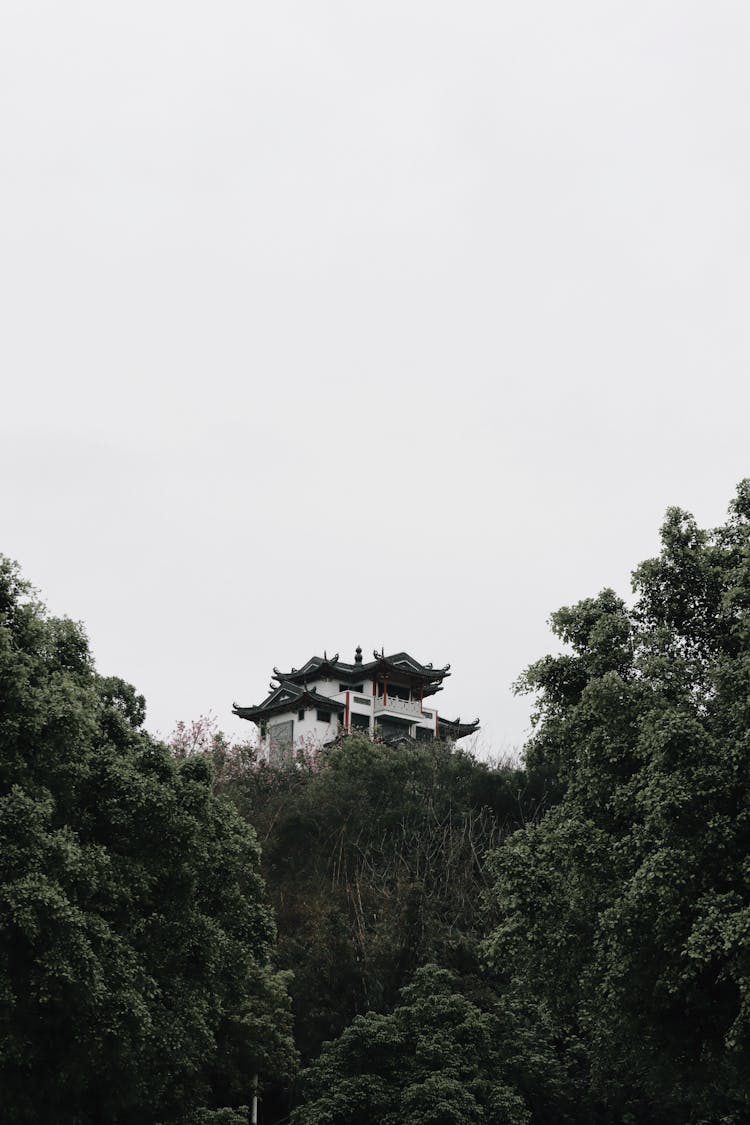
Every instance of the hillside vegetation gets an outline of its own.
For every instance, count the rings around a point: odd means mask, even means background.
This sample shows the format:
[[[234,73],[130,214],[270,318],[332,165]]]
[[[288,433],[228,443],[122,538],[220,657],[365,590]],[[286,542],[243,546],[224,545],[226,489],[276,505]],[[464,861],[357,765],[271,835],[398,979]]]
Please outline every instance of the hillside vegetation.
[[[491,765],[441,744],[394,748],[352,737],[283,769],[270,769],[248,746],[232,746],[219,734],[160,745],[143,731],[143,702],[128,685],[96,676],[81,628],[49,618],[7,562],[0,571],[0,964],[2,968],[0,1079],[9,1122],[230,1122],[246,1120],[253,1073],[261,1073],[261,1121],[316,1125],[463,1125],[467,1123],[736,1123],[750,1121],[750,483],[741,484],[724,525],[708,532],[677,508],[666,514],[660,555],[635,569],[632,605],[608,590],[551,616],[561,650],[527,668],[517,687],[535,696],[533,733],[520,764]]]

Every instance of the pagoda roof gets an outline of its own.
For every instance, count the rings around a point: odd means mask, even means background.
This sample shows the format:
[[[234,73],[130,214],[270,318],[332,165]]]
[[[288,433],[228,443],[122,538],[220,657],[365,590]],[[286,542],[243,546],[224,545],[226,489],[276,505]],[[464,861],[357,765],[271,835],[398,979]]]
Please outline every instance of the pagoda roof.
[[[258,706],[242,707],[233,703],[233,713],[241,718],[256,722],[277,714],[304,708],[318,708],[330,711],[345,712],[345,705],[339,701],[283,679],[279,685],[271,690],[267,698]]]
[[[353,684],[363,679],[372,678],[377,675],[402,676],[408,680],[420,682],[426,690],[423,694],[433,694],[439,690],[442,680],[450,675],[450,664],[435,669],[432,664],[422,664],[405,651],[385,656],[384,651],[374,651],[372,661],[350,663],[339,660],[338,653],[329,658],[325,652],[323,657],[313,656],[301,668],[282,673],[275,666],[272,675],[281,682],[303,684],[310,679],[322,676]]]
[[[479,717],[472,722],[461,722],[460,716],[454,720],[448,720],[438,716],[438,733],[440,737],[445,738],[458,739],[477,732],[479,729]]]

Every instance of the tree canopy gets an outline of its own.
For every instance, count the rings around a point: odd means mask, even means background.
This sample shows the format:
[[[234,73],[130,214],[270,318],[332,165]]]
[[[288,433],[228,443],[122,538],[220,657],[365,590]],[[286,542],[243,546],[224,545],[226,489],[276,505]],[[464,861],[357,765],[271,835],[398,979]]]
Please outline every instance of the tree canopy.
[[[275,926],[264,898],[256,835],[229,804],[212,794],[211,766],[204,757],[179,762],[142,730],[145,702],[126,682],[96,674],[82,627],[47,615],[12,563],[0,559],[0,1074],[4,1120],[11,1122],[184,1122],[200,1110],[207,1121],[212,1108],[247,1103],[253,1070],[288,1071],[293,1061],[285,983],[270,965]]]
[[[512,1084],[513,1065],[519,1053],[516,1045],[507,1052],[509,1037],[498,1012],[486,1012],[459,991],[451,973],[432,965],[418,969],[413,982],[402,990],[400,1003],[389,1013],[358,1016],[337,1040],[326,1045],[312,1067],[304,1075],[306,1094],[305,1105],[292,1116],[294,1125],[356,1125],[361,1122],[377,1122],[384,1125],[527,1125],[531,1117],[523,1098]]]
[[[485,855],[507,831],[518,826],[539,801],[529,790],[522,771],[513,765],[490,766],[457,749],[438,743],[394,747],[353,736],[326,750],[323,758],[302,758],[290,768],[278,769],[259,763],[228,781],[226,790],[257,830],[262,846],[262,865],[279,926],[279,962],[295,973],[290,986],[294,1006],[297,1043],[305,1062],[316,1056],[323,1042],[340,1033],[357,1014],[391,1009],[416,969],[431,961],[463,973],[476,970],[481,921]]]
[[[493,855],[495,927],[486,944],[486,954],[501,986],[515,988],[548,1008],[581,1068],[581,1099],[593,1121],[740,1122],[750,1114],[750,748],[750,483],[740,487],[725,525],[708,533],[687,512],[671,509],[662,528],[662,552],[636,569],[632,609],[609,591],[553,614],[552,625],[567,651],[538,661],[526,672],[520,687],[537,692],[536,730],[527,752],[528,769],[554,777],[561,800],[541,820],[510,837]]]

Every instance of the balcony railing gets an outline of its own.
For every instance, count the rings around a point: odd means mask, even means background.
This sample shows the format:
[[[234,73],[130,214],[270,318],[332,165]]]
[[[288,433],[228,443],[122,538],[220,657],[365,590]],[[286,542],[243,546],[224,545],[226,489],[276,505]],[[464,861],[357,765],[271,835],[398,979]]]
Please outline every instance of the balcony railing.
[[[394,713],[403,714],[417,717],[421,716],[421,707],[419,701],[410,701],[388,696],[386,703],[382,697],[376,698],[374,705],[374,714],[384,711],[388,711]]]

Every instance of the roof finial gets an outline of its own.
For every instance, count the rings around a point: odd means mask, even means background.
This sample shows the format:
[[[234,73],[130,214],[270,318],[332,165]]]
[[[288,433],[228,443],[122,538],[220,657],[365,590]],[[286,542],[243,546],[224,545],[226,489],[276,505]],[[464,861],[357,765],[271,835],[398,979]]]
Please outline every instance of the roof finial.
[[[361,664],[363,659],[362,654],[362,648],[358,645],[355,651],[355,664]]]

